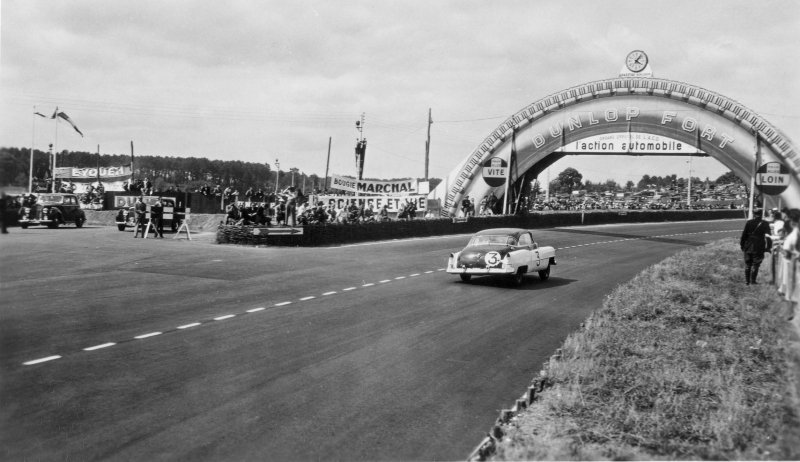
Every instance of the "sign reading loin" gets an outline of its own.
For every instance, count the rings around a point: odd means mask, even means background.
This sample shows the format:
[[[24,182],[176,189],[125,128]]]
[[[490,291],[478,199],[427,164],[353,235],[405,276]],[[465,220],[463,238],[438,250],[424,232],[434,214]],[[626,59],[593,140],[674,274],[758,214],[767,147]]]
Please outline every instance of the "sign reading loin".
[[[756,186],[763,194],[770,195],[778,195],[782,193],[788,188],[790,180],[790,171],[779,162],[770,162],[761,166],[757,171],[755,182]]]

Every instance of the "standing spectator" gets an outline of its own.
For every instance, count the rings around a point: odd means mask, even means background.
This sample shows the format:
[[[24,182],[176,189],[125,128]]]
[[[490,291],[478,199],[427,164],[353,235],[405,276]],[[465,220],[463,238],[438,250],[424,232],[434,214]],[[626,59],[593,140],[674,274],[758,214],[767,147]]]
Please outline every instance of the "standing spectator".
[[[379,212],[379,217],[380,221],[390,221],[388,209],[388,205],[384,205]]]
[[[8,234],[7,227],[7,220],[8,222],[7,211],[8,206],[7,201],[7,196],[4,191],[0,193],[0,224],[1,234]]]
[[[246,201],[250,202],[254,195],[254,192],[252,187],[250,187],[245,191]]]
[[[479,208],[478,213],[481,216],[485,215],[488,201],[488,195],[485,195],[481,200],[479,204]]]
[[[156,201],[151,207],[151,221],[156,237],[163,238],[163,214],[164,206],[163,208],[162,198],[159,196]]]
[[[284,225],[286,217],[286,202],[284,198],[280,198],[275,208],[276,222],[277,225]]]
[[[780,269],[780,277],[778,281],[778,292],[784,295],[789,304],[790,311],[789,320],[792,320],[795,314],[795,308],[800,297],[800,294],[797,288],[797,280],[798,276],[794,267],[797,265],[797,260],[800,255],[800,209],[793,209],[785,211],[785,219],[786,225],[784,229],[785,236],[781,245],[780,250],[782,254],[782,266]]]
[[[146,217],[147,207],[143,200],[141,196],[136,198],[136,202],[134,206],[136,222],[134,238],[138,237],[139,233],[141,232],[143,238],[147,236],[145,235],[146,227]]]
[[[769,247],[767,245],[767,236],[769,233],[769,226],[761,217],[762,210],[757,207],[754,211],[754,218],[747,221],[740,239],[740,248],[744,253],[746,285],[757,284],[757,275],[765,253]]]
[[[285,224],[292,227],[296,226],[296,211],[298,196],[298,192],[294,186],[289,186],[285,192],[287,198],[285,210]]]
[[[462,199],[461,204],[462,216],[465,217],[469,216],[470,207],[471,205],[471,201],[468,194]]]

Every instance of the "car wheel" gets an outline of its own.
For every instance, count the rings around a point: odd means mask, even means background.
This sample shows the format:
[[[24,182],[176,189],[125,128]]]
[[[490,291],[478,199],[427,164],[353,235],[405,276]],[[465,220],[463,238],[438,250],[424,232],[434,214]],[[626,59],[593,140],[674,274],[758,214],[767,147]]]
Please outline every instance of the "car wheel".
[[[81,228],[83,225],[85,221],[85,219],[81,217],[80,217],[76,219],[75,224],[77,228]]]
[[[118,224],[117,227],[118,225],[118,230],[121,231],[125,231],[126,227],[124,224]]]
[[[519,286],[522,284],[524,275],[524,270],[521,268],[511,277],[512,283],[515,286]]]
[[[54,229],[58,228],[59,224],[58,221],[53,221],[47,224],[48,228],[53,229]]]
[[[26,223],[21,223],[20,226],[22,229],[26,229],[28,228],[28,224]]]
[[[549,279],[550,275],[550,265],[548,264],[547,268],[543,270],[538,271],[539,276],[542,281],[546,281]]]
[[[471,280],[472,275],[470,274],[460,274],[461,281],[468,282]]]

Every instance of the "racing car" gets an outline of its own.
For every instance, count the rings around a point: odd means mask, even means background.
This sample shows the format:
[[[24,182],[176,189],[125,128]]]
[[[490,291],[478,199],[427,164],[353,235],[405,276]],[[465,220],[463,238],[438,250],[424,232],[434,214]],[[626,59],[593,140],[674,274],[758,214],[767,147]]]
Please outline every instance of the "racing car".
[[[514,285],[520,285],[526,273],[537,272],[542,281],[546,281],[550,277],[551,266],[556,265],[555,248],[548,246],[539,246],[533,238],[532,234],[529,230],[514,228],[498,228],[479,231],[473,235],[464,249],[459,252],[450,254],[446,270],[449,274],[458,274],[463,282],[469,282],[473,276],[483,275],[502,276],[509,277]]]

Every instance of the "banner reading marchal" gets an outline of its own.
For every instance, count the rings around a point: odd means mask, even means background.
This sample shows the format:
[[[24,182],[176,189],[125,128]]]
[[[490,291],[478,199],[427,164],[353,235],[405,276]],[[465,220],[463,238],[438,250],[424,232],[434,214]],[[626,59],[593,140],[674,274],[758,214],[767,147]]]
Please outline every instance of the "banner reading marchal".
[[[355,193],[377,195],[405,196],[417,193],[417,180],[413,179],[387,180],[361,180],[335,175],[331,175],[331,188]]]

